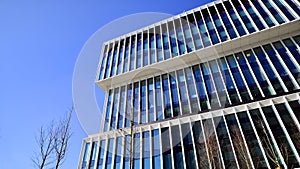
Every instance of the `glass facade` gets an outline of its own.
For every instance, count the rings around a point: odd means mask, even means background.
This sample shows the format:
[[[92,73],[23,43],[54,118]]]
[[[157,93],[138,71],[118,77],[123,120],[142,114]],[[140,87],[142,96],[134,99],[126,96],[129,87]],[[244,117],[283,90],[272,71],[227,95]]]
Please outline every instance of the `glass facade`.
[[[298,26],[300,19],[300,0],[222,0],[213,2],[143,29],[110,41],[104,44],[98,72],[97,84],[105,89],[106,93],[101,130],[99,134],[89,136],[84,142],[79,164],[79,168],[86,169],[131,169],[129,167],[147,169],[192,169],[203,168],[216,169],[239,168],[291,168],[300,167],[300,46],[300,35]],[[146,71],[129,80],[122,80],[130,78],[136,68],[142,70],[146,66]],[[107,81],[116,78],[116,82],[107,88]],[[168,64],[164,70],[158,62]],[[260,36],[259,40],[252,40]],[[158,70],[151,71],[153,67]]]

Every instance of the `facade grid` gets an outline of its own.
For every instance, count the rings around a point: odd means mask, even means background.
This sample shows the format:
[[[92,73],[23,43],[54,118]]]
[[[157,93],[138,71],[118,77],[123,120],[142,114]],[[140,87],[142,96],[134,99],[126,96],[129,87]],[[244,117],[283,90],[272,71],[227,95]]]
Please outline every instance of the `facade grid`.
[[[98,134],[92,135],[84,139],[78,169],[99,169],[126,168],[145,168],[184,169],[209,168],[213,169],[226,168],[287,168],[300,167],[300,39],[300,1],[296,0],[219,0],[199,7],[104,43],[96,82],[106,93],[101,130]]]

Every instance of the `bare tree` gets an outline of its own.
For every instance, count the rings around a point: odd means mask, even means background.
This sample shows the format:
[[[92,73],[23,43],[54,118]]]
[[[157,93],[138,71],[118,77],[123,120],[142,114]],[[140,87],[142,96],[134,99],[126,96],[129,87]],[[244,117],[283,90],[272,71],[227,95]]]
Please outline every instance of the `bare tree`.
[[[39,135],[36,139],[36,141],[38,145],[39,150],[36,152],[32,158],[32,161],[37,168],[39,169],[43,169],[47,166],[54,163],[56,165],[52,168],[58,169],[62,164],[66,156],[67,148],[68,148],[68,144],[72,134],[71,131],[70,123],[73,110],[73,106],[69,111],[64,118],[60,119],[61,120],[57,123],[56,124],[53,120],[47,128],[43,127],[40,128],[38,135]]]
[[[70,130],[71,128],[70,124],[73,110],[73,106],[69,111],[69,113],[62,119],[60,121],[55,131],[54,141],[53,148],[54,146],[55,162],[55,169],[58,169],[64,161],[66,154],[68,146],[69,141],[72,135],[71,131]]]
[[[42,169],[51,163],[51,153],[53,152],[54,134],[53,132],[54,128],[53,121],[48,128],[45,128],[42,126],[39,131],[39,137],[36,138],[36,141],[39,147],[39,151],[37,152],[35,152],[35,154],[32,158],[33,163],[34,163],[37,168]]]

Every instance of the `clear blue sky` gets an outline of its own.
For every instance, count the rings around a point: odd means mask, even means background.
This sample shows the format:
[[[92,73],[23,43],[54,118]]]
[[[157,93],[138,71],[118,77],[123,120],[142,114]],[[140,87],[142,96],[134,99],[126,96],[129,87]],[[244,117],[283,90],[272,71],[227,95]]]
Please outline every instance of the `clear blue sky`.
[[[210,0],[197,1],[171,0],[154,0],[150,1],[132,0],[127,1],[121,0],[110,0],[106,1],[94,0],[83,1],[75,0],[64,0],[60,1],[56,0],[30,0],[26,1],[6,0],[0,0],[0,104],[0,169],[27,169],[34,168],[30,159],[37,147],[35,140],[35,136],[38,130],[41,125],[46,125],[53,119],[57,119],[66,112],[72,103],[72,77],[75,63],[81,49],[90,36],[100,28],[111,21],[126,15],[143,12],[159,12],[173,14],[177,14],[203,4]],[[73,169],[77,168],[82,139],[88,136],[82,129],[75,115],[73,116],[72,123],[72,129],[74,134],[71,140],[67,159],[62,168],[67,169]]]

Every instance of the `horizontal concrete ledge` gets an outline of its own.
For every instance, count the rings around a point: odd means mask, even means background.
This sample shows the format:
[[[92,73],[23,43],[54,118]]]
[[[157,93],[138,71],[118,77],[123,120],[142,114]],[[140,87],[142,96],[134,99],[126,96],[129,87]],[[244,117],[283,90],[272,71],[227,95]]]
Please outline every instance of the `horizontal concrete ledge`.
[[[102,90],[106,91],[111,88],[124,85],[147,78],[153,76],[170,72],[187,67],[193,65],[211,60],[222,57],[226,55],[241,51],[247,49],[267,43],[280,39],[288,37],[299,34],[300,30],[300,19],[294,21],[283,24],[282,25],[267,29],[245,36],[224,42],[205,48],[173,58],[140,68],[118,75],[102,80],[95,82]]]

